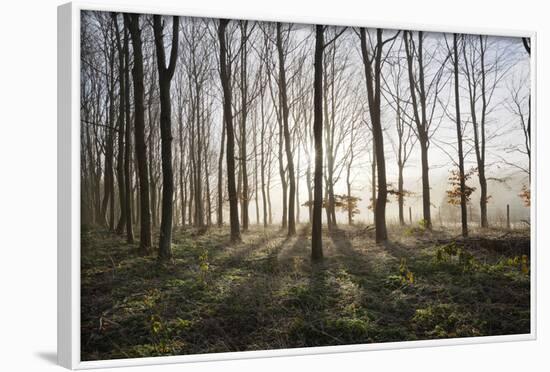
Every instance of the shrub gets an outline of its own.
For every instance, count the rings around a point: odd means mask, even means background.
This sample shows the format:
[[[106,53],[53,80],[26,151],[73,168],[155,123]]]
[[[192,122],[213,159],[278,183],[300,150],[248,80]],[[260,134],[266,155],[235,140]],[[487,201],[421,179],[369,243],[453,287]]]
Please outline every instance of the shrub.
[[[467,337],[478,336],[482,334],[483,323],[479,323],[473,315],[453,304],[435,304],[421,309],[417,309],[415,314],[412,319],[416,331],[419,336],[424,336],[441,338],[454,337]]]
[[[437,247],[435,253],[435,259],[437,263],[454,263],[459,265],[465,271],[476,269],[480,266],[474,256],[469,252],[457,246],[456,242],[451,242]]]

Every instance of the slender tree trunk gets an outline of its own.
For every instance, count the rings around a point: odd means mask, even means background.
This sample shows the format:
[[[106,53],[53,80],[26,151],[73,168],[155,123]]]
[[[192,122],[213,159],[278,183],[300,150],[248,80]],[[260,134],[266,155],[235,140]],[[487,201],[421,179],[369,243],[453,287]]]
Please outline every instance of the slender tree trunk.
[[[268,168],[266,193],[267,197],[268,207],[269,225],[272,225],[273,223],[272,203],[271,200],[271,189],[272,171],[271,169],[272,153],[270,149],[267,164]]]
[[[397,101],[396,120],[396,125],[398,129],[398,152],[397,156],[398,176],[398,198],[399,220],[400,225],[403,226],[405,225],[404,212],[404,182],[403,177],[404,165],[406,157],[407,156],[404,149],[403,140],[403,123],[400,122],[401,118],[401,111],[399,97]]]
[[[329,115],[329,105],[328,101],[329,95],[329,82],[327,68],[323,72],[323,114],[325,134],[326,173],[324,178],[325,182],[325,210],[328,230],[331,231],[335,228],[336,221],[333,217],[333,209],[335,202],[333,190],[333,182],[334,160],[333,152],[334,138],[334,131],[335,127],[334,122],[331,122],[331,115]],[[331,66],[333,70],[332,79],[330,86],[334,87],[334,59],[332,59],[332,64]],[[324,64],[328,64],[326,60]]]
[[[409,45],[410,41],[412,44],[412,33],[409,31],[404,31],[404,41],[407,58],[411,97],[421,153],[422,187],[423,209],[423,220],[426,228],[432,229],[431,213],[430,188],[429,173],[428,150],[429,141],[428,126],[426,115],[426,97],[424,83],[423,48],[423,33],[419,31],[418,36],[419,41],[417,49],[418,63],[418,70],[419,78],[417,83],[414,78],[414,70],[413,63],[414,53]],[[416,92],[418,86],[420,90],[420,106],[418,103]],[[421,109],[421,113],[418,112],[419,105]]]
[[[265,148],[264,144],[267,139],[265,127],[266,127],[264,107],[264,87],[261,87],[260,94],[260,105],[261,127],[260,155],[260,172],[261,184],[262,198],[263,224],[265,229],[268,225],[267,208],[266,183],[265,166],[266,166],[265,153]]]
[[[329,193],[329,189],[327,180],[325,177],[324,181],[326,186],[324,190],[325,211],[327,224],[327,229],[328,227],[329,232],[332,231],[332,224],[333,226],[332,218],[331,209],[329,205],[330,201]]]
[[[431,210],[430,191],[429,170],[428,151],[427,140],[419,140],[421,151],[422,182],[423,208],[423,220],[426,228],[431,229],[432,225],[431,220]]]
[[[360,32],[361,40],[361,48],[365,70],[370,115],[376,154],[376,162],[378,181],[378,189],[377,198],[375,206],[375,212],[376,242],[381,242],[387,240],[386,218],[385,218],[387,195],[386,173],[383,134],[381,120],[380,107],[381,85],[380,87],[381,75],[381,69],[382,49],[383,45],[382,38],[382,30],[377,28],[377,41],[374,53],[374,60],[371,61],[367,48],[366,30],[362,27]]]
[[[256,224],[259,225],[260,223],[259,199],[258,186],[258,162],[257,139],[257,124],[255,119],[253,125],[253,135],[254,157],[254,192],[255,200],[256,220]]]
[[[249,221],[249,202],[250,194],[248,186],[247,151],[247,140],[246,136],[248,107],[247,106],[248,95],[247,72],[247,25],[248,25],[247,21],[241,21],[241,51],[240,55],[241,59],[241,72],[240,76],[241,80],[241,107],[240,140],[241,173],[242,177],[242,231],[248,231]]]
[[[399,221],[401,226],[405,226],[404,211],[404,188],[403,171],[403,167],[400,163],[400,165],[398,165],[398,197],[399,217]]]
[[[132,129],[130,117],[130,87],[129,64],[130,60],[129,51],[129,38],[128,29],[125,21],[124,53],[124,82],[125,86],[124,90],[125,94],[124,97],[125,121],[126,125],[125,138],[124,166],[125,182],[125,195],[126,217],[126,228],[127,242],[131,245],[134,241],[133,224],[133,220],[135,221],[133,214],[134,209],[132,203],[133,199],[132,192],[132,183],[131,160],[132,147],[131,142],[131,129]]]
[[[200,103],[201,89],[198,79],[195,82],[195,123],[196,133],[193,140],[196,144],[195,164],[194,167],[196,172],[195,177],[195,224],[198,228],[200,232],[203,232],[205,227],[204,220],[204,210],[203,195],[202,182],[203,178],[202,161],[202,157],[203,151],[202,147],[203,136],[201,128],[201,107]]]
[[[296,224],[300,224],[300,206],[299,191],[300,171],[300,156],[301,152],[298,150],[297,168],[296,175],[296,193],[295,191],[296,199]]]
[[[528,172],[529,174],[529,182],[531,182],[531,143],[530,139],[531,129],[531,93],[529,92],[528,106],[528,110],[527,129],[525,133],[526,139],[526,151],[528,156],[529,162]],[[522,38],[523,43],[525,50],[531,58],[531,43],[530,38]]]
[[[217,195],[218,199],[217,206],[217,226],[220,227],[223,225],[223,157],[225,144],[226,130],[226,126],[222,124],[222,133],[220,142],[220,150],[218,160],[218,170],[217,191]]]
[[[120,217],[116,229],[117,234],[122,235],[126,225],[127,211],[125,191],[124,164],[124,147],[125,123],[124,119],[125,113],[125,84],[124,53],[122,46],[117,13],[112,13],[113,22],[115,26],[116,38],[118,54],[119,70],[119,112],[117,122],[117,142],[118,146],[117,161],[117,173],[118,189],[120,209]]]
[[[323,91],[323,60],[324,38],[324,26],[320,25],[316,25],[316,37],[314,67],[314,120],[313,124],[315,155],[314,187],[312,234],[312,260],[317,261],[322,260],[323,256],[322,241],[322,221],[323,187],[322,183],[323,179],[323,149],[322,145],[323,115],[322,99]]]
[[[194,188],[195,182],[194,180],[195,174],[193,161],[190,160],[188,173],[189,179],[189,187],[188,210],[188,219],[189,225],[195,225],[194,212]],[[190,154],[190,159],[193,160],[192,159],[194,155]],[[192,136],[193,135],[188,136],[191,138]]]
[[[490,227],[489,226],[487,212],[488,195],[487,186],[487,182],[485,174],[485,168],[480,171],[478,170],[479,175],[480,189],[480,209],[481,223],[481,227],[486,228]]]
[[[220,76],[223,92],[223,100],[224,120],[226,128],[227,140],[227,154],[226,152],[228,179],[228,191],[230,210],[231,241],[236,242],[241,240],[239,223],[238,208],[238,202],[235,184],[235,170],[234,147],[234,137],[233,118],[231,102],[232,97],[230,76],[231,72],[231,67],[227,65],[226,59],[227,55],[226,40],[226,28],[229,20],[220,18],[218,30],[218,36],[220,47]]]
[[[306,177],[308,196],[308,210],[309,222],[311,225],[313,218],[313,197],[312,178],[311,165],[308,161],[308,165],[306,173]]]
[[[210,134],[209,126],[207,129],[206,125],[209,120],[208,115],[205,117],[203,116],[202,124],[203,126],[202,131],[204,139],[204,164],[205,184],[206,190],[205,194],[206,202],[206,223],[207,227],[212,226],[212,210],[211,199],[210,176],[210,162],[209,158]],[[204,101],[203,104],[204,107]]]
[[[185,227],[185,215],[187,204],[187,199],[186,195],[187,183],[185,180],[184,155],[185,151],[183,145],[183,115],[180,107],[180,112],[178,118],[178,125],[180,160],[180,186],[181,216],[181,227]]]
[[[462,237],[468,237],[467,204],[466,206],[467,201],[465,180],[463,146],[462,135],[462,127],[460,115],[459,77],[458,50],[457,33],[453,34],[453,46],[454,58],[453,62],[454,66],[454,88],[455,98],[456,120],[456,124],[458,148],[459,167],[460,189],[461,220],[462,226]]]
[[[348,213],[348,224],[351,225],[353,224],[353,213],[351,199],[351,162],[349,162],[347,166],[346,173],[346,184],[347,188],[348,206],[347,205]]]
[[[485,47],[483,41],[484,36],[479,35],[480,41],[480,49],[481,81],[482,114],[481,121],[481,144],[480,159],[478,167],[478,171],[480,186],[480,205],[481,227],[485,228],[489,227],[487,212],[488,195],[487,186],[487,182],[485,174],[485,152],[486,142],[485,127],[487,106],[486,89],[485,55]],[[530,117],[529,119],[529,128],[530,126]]]
[[[279,90],[280,96],[284,138],[289,182],[288,215],[288,235],[292,236],[296,234],[295,219],[295,209],[296,187],[294,168],[294,164],[291,147],[291,143],[288,119],[289,117],[289,111],[287,93],[287,86],[285,66],[285,55],[284,55],[282,38],[281,23],[277,23],[277,46],[279,61]]]
[[[487,105],[485,79],[485,47],[483,41],[483,36],[479,35],[479,39],[480,43],[479,48],[479,61],[476,60],[468,62],[466,51],[466,46],[464,45],[462,50],[466,67],[466,76],[468,80],[468,89],[470,102],[471,120],[473,128],[474,140],[474,144],[480,187],[480,225],[484,228],[488,228],[487,211],[487,183],[485,175],[485,125]],[[480,91],[479,97],[476,92],[478,88],[478,82],[473,76],[477,74],[473,69],[473,63],[480,65],[480,73],[481,83],[479,87]],[[481,98],[481,117],[479,120],[476,109],[480,97]],[[472,69],[467,66],[472,65]]]
[[[144,99],[144,90],[143,61],[141,32],[139,22],[139,15],[125,15],[129,31],[132,39],[134,59],[134,65],[132,70],[134,85],[134,114],[135,126],[134,130],[139,183],[140,203],[140,244],[139,249],[142,254],[149,254],[152,247],[151,224],[149,193],[149,177],[147,163],[147,147],[145,141]]]
[[[159,79],[160,103],[161,108],[160,121],[161,137],[162,181],[163,185],[162,192],[161,224],[159,242],[159,250],[158,255],[160,260],[166,260],[171,259],[172,255],[171,245],[172,229],[174,183],[173,178],[172,159],[171,107],[170,90],[171,81],[174,73],[177,56],[179,29],[179,17],[174,16],[173,19],[172,43],[169,64],[166,68],[166,61],[163,34],[163,26],[161,22],[161,16],[155,14],[153,21]]]
[[[207,226],[211,226],[212,224],[212,211],[211,198],[210,179],[210,175],[207,167],[206,173],[206,177],[205,182],[206,180],[206,196],[207,216],[206,214],[207,222]]]
[[[286,180],[286,174],[283,161],[283,126],[279,118],[279,144],[278,148],[279,176],[280,174],[282,193],[282,216],[281,229],[287,229],[288,223],[287,196],[288,186]]]
[[[150,179],[151,203],[150,201],[151,209],[151,214],[152,226],[156,228],[158,219],[157,219],[156,196],[156,184],[154,174],[154,126],[151,107],[152,107],[153,95],[152,93],[153,89],[152,87],[149,94],[148,103],[148,119],[149,125],[148,148],[149,148],[148,155],[149,179]]]
[[[371,206],[373,217],[373,224],[375,224],[376,218],[376,199],[377,201],[376,194],[377,190],[376,183],[377,178],[376,175],[376,146],[373,139],[372,153],[371,172]]]
[[[113,128],[115,112],[114,93],[114,48],[110,48],[111,52],[108,58],[109,68],[108,105],[108,124],[109,128],[106,133],[105,159],[104,182],[104,192],[102,204],[102,218],[109,230],[114,232],[114,172],[113,168],[114,156],[114,135]],[[107,219],[107,212],[109,212],[109,215]]]

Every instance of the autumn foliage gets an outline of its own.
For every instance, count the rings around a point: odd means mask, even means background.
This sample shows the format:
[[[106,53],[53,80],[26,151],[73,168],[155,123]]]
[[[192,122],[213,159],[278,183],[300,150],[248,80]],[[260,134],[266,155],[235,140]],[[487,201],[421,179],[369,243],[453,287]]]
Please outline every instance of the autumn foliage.
[[[446,191],[447,195],[448,203],[452,205],[460,205],[461,201],[461,192],[460,188],[461,178],[460,173],[458,169],[454,169],[450,171],[449,180],[449,184],[451,189]],[[466,184],[465,189],[466,202],[469,202],[472,194],[476,189],[475,187],[468,186],[467,183],[473,175],[477,172],[477,168],[472,168],[464,173],[464,179]]]
[[[519,195],[523,201],[525,206],[530,208],[531,202],[530,188],[526,185],[525,184],[522,186],[522,190],[520,194]]]

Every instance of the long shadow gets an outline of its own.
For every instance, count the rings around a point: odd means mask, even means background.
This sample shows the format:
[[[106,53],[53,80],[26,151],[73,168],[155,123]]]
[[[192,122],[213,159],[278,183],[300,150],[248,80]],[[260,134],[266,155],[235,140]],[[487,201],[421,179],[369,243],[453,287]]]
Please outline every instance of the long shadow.
[[[334,251],[333,258],[336,262],[347,269],[362,267],[366,270],[371,270],[373,266],[373,261],[376,253],[375,250],[374,243],[366,240],[362,243],[365,245],[363,249],[357,247],[352,244],[349,238],[349,234],[345,231],[340,229],[334,229],[327,234],[333,246]]]
[[[374,260],[376,253],[381,252],[398,262],[404,257],[407,258],[417,258],[420,250],[415,247],[408,246],[397,240],[389,240],[379,243],[375,243],[373,238],[366,237],[365,241],[369,241],[366,249],[359,249],[352,244],[349,239],[350,234],[346,231],[341,229],[335,229],[328,234],[335,247],[335,249],[345,256],[352,256],[358,259],[370,262]]]
[[[284,310],[277,305],[277,293],[283,284],[280,266],[275,255],[256,260],[248,260],[237,267],[248,274],[239,276],[236,280],[230,283],[227,291],[221,295],[207,298],[200,313],[200,321],[187,333],[180,336],[188,341],[191,348],[183,352],[188,353],[240,351],[279,348],[286,346],[284,339],[280,334],[280,328],[277,322],[279,317]],[[231,267],[221,266],[222,270],[215,274],[218,281],[224,281]],[[277,251],[289,240],[285,239],[272,250]],[[213,282],[207,285],[216,288],[217,283]],[[213,289],[204,289],[208,291]]]
[[[327,242],[332,241],[335,254],[327,256],[322,264],[310,264],[309,249],[305,249],[308,235],[307,227],[303,227],[295,237],[287,238],[282,231],[268,230],[265,235],[244,237],[246,242],[234,245],[226,244],[227,236],[221,230],[214,238],[214,242],[198,238],[197,246],[173,265],[168,267],[161,278],[155,278],[155,261],[152,257],[129,262],[116,273],[116,277],[107,288],[99,288],[113,297],[113,288],[120,292],[119,286],[131,286],[122,280],[138,281],[123,293],[134,293],[138,285],[144,287],[136,290],[140,292],[156,288],[161,290],[162,296],[153,309],[167,323],[174,324],[179,318],[190,320],[190,324],[169,334],[170,340],[182,340],[185,345],[172,354],[182,354],[329,345],[351,343],[349,334],[340,335],[341,329],[331,325],[334,320],[338,320],[340,308],[336,301],[344,301],[336,276],[343,270],[350,274],[351,281],[359,285],[367,300],[389,296],[381,284],[388,272],[388,267],[380,267],[379,258],[370,252],[372,241],[364,239],[368,249],[363,249],[345,230],[323,235]],[[397,242],[376,246],[376,250],[385,250],[392,259],[389,263],[399,263],[399,258],[405,254],[410,255],[410,249]],[[210,264],[204,283],[199,284],[198,253],[202,243],[208,251]],[[141,344],[151,343],[148,335],[150,324],[145,312],[132,324],[129,319],[122,327],[142,327]],[[118,346],[129,347],[136,343],[133,332],[127,343],[123,342]],[[168,287],[168,279],[178,279],[183,283]],[[375,308],[377,318],[382,318],[386,308]],[[107,302],[111,307],[118,297]],[[94,296],[89,296],[89,302],[94,302]],[[119,331],[113,335],[120,338]]]
[[[392,292],[394,288],[388,285],[388,277],[398,273],[400,257],[398,253],[404,253],[406,249],[393,242],[379,243],[369,242],[369,248],[365,250],[357,249],[348,238],[348,234],[341,231],[336,231],[329,235],[338,254],[335,259],[343,270],[349,275],[349,279],[359,287],[361,292],[361,307],[369,316],[371,327],[367,342],[378,341],[403,341],[406,336],[400,333],[393,335],[389,330],[386,334],[386,329],[407,326],[410,315],[410,308],[403,304],[396,308],[392,303]],[[402,315],[407,312],[406,316]]]
[[[304,239],[308,231],[306,226],[293,238],[286,237],[275,246],[270,247],[268,256],[253,260],[241,260],[238,267],[251,273],[232,284],[227,292],[207,305],[207,312],[193,332],[194,349],[186,352],[219,352],[327,345],[326,338],[331,336],[322,333],[323,322],[329,311],[329,302],[334,295],[326,283],[327,273],[324,265],[313,265],[304,273],[304,261],[309,258],[304,249]],[[294,258],[300,258],[301,266],[298,278],[292,275]],[[219,266],[225,268],[215,275],[222,281],[229,267]],[[320,335],[325,338],[316,337]]]
[[[304,258],[309,257],[309,250],[305,249],[304,251],[304,243],[309,242],[307,238],[308,230],[308,226],[306,225],[300,229],[295,237],[293,237],[294,243],[290,246],[287,245],[288,249],[283,249],[278,252],[277,259],[280,263],[285,263],[295,258]]]

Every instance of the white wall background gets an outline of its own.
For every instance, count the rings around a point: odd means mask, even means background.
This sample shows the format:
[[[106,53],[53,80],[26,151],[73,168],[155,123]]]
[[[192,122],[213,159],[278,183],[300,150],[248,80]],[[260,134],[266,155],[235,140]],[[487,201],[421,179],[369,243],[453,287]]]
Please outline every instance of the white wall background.
[[[56,10],[59,0],[40,0],[21,1],[2,1],[0,28],[0,294],[0,371],[40,371],[61,370],[55,365],[56,353]],[[431,0],[332,0],[242,0],[136,1],[126,0],[122,3],[171,5],[199,9],[256,12],[260,14],[293,15],[339,19],[376,21],[438,26],[524,30],[536,30],[538,34],[538,159],[538,219],[538,340],[529,342],[403,350],[194,364],[185,366],[133,367],[131,371],[180,371],[184,368],[191,371],[273,371],[310,370],[323,371],[348,370],[467,371],[471,370],[534,371],[548,368],[548,353],[550,349],[549,268],[550,262],[547,244],[550,240],[544,231],[550,220],[548,196],[543,193],[549,176],[545,161],[550,154],[544,140],[550,137],[548,125],[550,94],[548,90],[549,77],[550,25],[545,2],[533,0],[469,0],[453,1]]]

